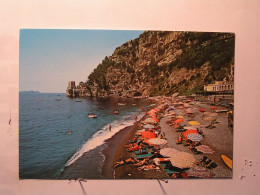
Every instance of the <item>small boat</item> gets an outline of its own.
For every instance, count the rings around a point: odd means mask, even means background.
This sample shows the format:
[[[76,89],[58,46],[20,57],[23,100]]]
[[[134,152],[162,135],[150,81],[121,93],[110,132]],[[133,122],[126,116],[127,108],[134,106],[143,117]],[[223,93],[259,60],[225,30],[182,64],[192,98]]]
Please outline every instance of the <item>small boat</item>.
[[[56,101],[61,101],[61,98],[57,98],[57,99],[54,100]]]
[[[116,110],[115,109],[114,114],[119,114],[119,112],[120,111]]]
[[[92,114],[88,114],[88,118],[97,118],[97,115],[93,113]]]
[[[133,106],[137,106],[137,104],[132,104]]]
[[[77,100],[74,102],[82,102],[82,100]]]
[[[127,104],[125,103],[118,103],[118,105],[122,105],[122,106]]]

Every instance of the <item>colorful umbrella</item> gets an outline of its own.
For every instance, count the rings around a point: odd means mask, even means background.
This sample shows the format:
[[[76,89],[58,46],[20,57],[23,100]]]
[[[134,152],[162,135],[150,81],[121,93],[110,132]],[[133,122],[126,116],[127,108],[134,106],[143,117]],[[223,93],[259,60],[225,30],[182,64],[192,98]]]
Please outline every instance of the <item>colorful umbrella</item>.
[[[145,131],[141,133],[142,137],[149,138],[149,139],[154,138],[156,138],[155,132]]]
[[[184,121],[184,119],[178,119],[173,122],[175,123],[180,123]]]
[[[202,108],[198,110],[201,112],[205,112],[205,109]]]
[[[195,133],[191,133],[187,135],[187,138],[192,141],[197,142],[201,142],[199,141],[203,140],[203,136],[199,134]]]
[[[210,113],[207,115],[212,116],[217,116],[219,114],[215,113]]]
[[[151,118],[157,123],[160,121],[156,118]]]
[[[196,160],[192,154],[185,152],[179,152],[177,153],[176,153],[170,157],[170,161],[173,166],[183,169],[184,168],[188,168],[193,166],[196,161]]]
[[[167,141],[165,139],[153,138],[151,140],[150,138],[147,142],[150,144],[155,145],[163,145],[167,144]]]
[[[190,129],[196,130],[198,129],[194,126],[184,126],[186,127],[182,127],[187,130]]]
[[[147,114],[150,116],[154,118],[158,117],[155,115],[157,114]]]
[[[215,106],[213,106],[209,109],[217,109],[217,107]]]
[[[197,130],[191,129],[186,130],[183,134],[183,136],[187,138],[188,135],[192,133],[197,134],[199,134]]]
[[[207,154],[213,154],[214,152],[214,150],[208,146],[206,145],[201,145],[194,147],[198,150],[197,151]]]
[[[162,156],[169,157],[177,153],[177,152],[181,152],[180,151],[174,148],[164,148],[160,150],[160,153]]]
[[[150,124],[147,124],[142,127],[146,128],[151,129],[155,128],[155,126]]]
[[[183,119],[185,117],[181,116],[176,116],[177,119]]]
[[[143,122],[147,124],[152,124],[156,123],[152,118],[148,118],[143,121]]]
[[[212,121],[216,120],[216,118],[214,117],[207,116],[209,117],[204,117],[203,120],[206,121]]]
[[[191,176],[194,177],[204,177],[208,178],[214,176],[214,173],[213,173],[208,169],[201,166],[193,165],[195,166],[193,166],[188,170],[186,171],[187,175],[191,177]]]
[[[193,126],[196,125],[200,125],[200,123],[196,121],[190,121],[187,123]]]

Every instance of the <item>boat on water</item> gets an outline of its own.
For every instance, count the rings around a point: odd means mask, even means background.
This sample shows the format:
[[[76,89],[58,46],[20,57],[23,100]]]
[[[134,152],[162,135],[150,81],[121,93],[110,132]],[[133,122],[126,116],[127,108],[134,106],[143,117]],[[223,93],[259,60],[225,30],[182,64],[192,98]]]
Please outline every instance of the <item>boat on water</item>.
[[[82,100],[77,100],[74,102],[82,102]]]
[[[54,100],[56,101],[61,101],[61,98],[57,98],[57,99]]]
[[[97,115],[93,113],[92,114],[88,114],[88,118],[97,118]]]
[[[127,104],[125,103],[118,103],[118,105],[122,105],[122,106]]]
[[[114,114],[119,114],[119,112],[120,111],[116,110],[115,109]]]

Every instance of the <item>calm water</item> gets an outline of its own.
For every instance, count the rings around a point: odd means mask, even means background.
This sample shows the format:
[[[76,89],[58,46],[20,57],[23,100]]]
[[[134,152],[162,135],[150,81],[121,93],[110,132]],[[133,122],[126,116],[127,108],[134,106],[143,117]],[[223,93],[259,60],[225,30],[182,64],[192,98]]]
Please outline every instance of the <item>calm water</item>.
[[[139,106],[145,107],[149,105],[146,100],[132,99],[124,99],[110,98],[104,99],[86,98],[79,98],[75,99],[67,98],[65,94],[26,94],[20,93],[19,101],[19,170],[20,178],[57,178],[62,170],[73,163],[86,152],[90,151],[88,155],[91,155],[91,150],[103,145],[104,141],[112,136],[123,128],[132,125],[134,121],[134,115],[137,115],[139,118],[145,114],[139,111]],[[99,117],[95,119],[86,117],[88,113],[96,113]],[[113,112],[116,108],[120,111],[120,115],[114,115]],[[117,102],[121,102],[128,103],[124,106],[118,106]],[[108,132],[108,124],[112,125],[112,132]],[[97,161],[105,161],[102,159],[98,158]],[[58,98],[62,99],[59,101],[54,101]],[[75,102],[80,99],[83,102]],[[95,159],[95,154],[91,157]],[[67,133],[71,130],[71,134]],[[136,106],[131,104],[138,104]]]

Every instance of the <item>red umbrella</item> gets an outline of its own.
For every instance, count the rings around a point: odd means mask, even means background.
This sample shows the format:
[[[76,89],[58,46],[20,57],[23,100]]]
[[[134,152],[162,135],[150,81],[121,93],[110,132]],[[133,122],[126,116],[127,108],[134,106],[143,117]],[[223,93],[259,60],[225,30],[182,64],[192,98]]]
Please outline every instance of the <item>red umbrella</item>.
[[[155,132],[153,131],[154,132],[149,131],[145,131],[140,134],[143,136],[143,137],[151,139],[152,138],[156,138]]]
[[[213,106],[209,109],[217,109],[217,107],[215,106]]]
[[[156,118],[151,118],[157,123],[160,121]]]
[[[180,123],[184,121],[184,119],[178,119],[173,122],[175,123]]]
[[[199,134],[197,130],[191,129],[187,129],[189,130],[186,130],[183,134],[186,139],[187,137],[187,135],[191,133]]]
[[[153,117],[156,118],[156,114],[152,113],[149,113],[148,115]]]
[[[205,112],[205,109],[202,108],[198,110],[201,112]]]

